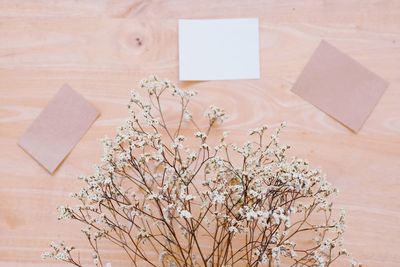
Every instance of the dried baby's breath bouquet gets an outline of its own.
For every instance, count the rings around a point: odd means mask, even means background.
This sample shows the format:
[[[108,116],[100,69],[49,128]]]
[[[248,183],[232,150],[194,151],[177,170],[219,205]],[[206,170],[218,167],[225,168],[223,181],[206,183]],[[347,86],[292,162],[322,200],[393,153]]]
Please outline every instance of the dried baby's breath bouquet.
[[[241,146],[228,142],[228,134],[212,134],[211,129],[226,118],[225,110],[212,106],[206,113],[207,126],[201,130],[189,110],[190,99],[197,94],[193,91],[179,89],[171,82],[152,77],[140,82],[140,89],[132,91],[129,106],[129,117],[113,139],[104,139],[104,155],[94,174],[80,178],[85,182],[85,187],[71,196],[81,203],[76,206],[61,206],[59,218],[77,221],[84,225],[83,231],[93,251],[94,265],[99,266],[111,266],[104,257],[101,246],[106,241],[119,247],[131,262],[132,266],[285,266],[330,266],[339,256],[348,254],[342,247],[341,237],[345,229],[344,213],[334,215],[330,196],[336,192],[319,171],[311,168],[307,161],[297,158],[289,158],[285,154],[289,147],[277,142],[282,126],[270,133],[266,126],[250,131],[251,140]],[[62,243],[51,243],[52,251],[43,253],[43,257],[57,259],[78,266],[83,266],[74,248]],[[163,101],[167,98],[169,102],[173,99],[179,106],[178,122],[168,126]],[[139,91],[145,91],[146,98],[140,96]]]

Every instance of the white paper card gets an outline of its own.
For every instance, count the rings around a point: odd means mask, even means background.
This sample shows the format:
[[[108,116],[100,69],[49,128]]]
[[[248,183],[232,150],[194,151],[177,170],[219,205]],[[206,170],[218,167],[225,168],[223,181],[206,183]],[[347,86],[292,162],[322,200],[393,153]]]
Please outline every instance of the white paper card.
[[[260,75],[259,56],[259,30],[258,19],[213,19],[189,20],[185,19],[179,20],[179,76],[180,80],[219,80],[242,79],[259,79]]]

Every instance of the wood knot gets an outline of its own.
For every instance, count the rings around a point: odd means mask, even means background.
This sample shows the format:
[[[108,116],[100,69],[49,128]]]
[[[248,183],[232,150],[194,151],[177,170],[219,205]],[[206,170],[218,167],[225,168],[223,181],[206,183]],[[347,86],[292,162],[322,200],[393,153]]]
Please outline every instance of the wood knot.
[[[142,41],[141,38],[137,37],[135,39],[138,46],[141,46],[142,45]]]

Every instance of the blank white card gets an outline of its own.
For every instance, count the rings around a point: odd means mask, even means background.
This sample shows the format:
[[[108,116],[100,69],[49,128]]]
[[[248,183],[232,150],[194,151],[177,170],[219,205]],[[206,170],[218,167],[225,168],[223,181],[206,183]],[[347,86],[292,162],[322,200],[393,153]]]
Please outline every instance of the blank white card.
[[[259,79],[260,75],[259,56],[259,32],[258,19],[211,19],[191,20],[183,19],[179,21],[179,76],[180,80],[220,80],[243,79]]]

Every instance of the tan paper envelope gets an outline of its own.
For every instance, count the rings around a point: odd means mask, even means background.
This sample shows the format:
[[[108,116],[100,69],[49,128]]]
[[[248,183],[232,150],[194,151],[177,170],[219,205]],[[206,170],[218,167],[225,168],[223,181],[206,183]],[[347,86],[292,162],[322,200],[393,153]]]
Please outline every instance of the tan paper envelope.
[[[370,71],[354,60],[325,41],[322,41],[303,70],[293,87],[292,91],[354,131],[358,132],[378,102],[389,83]]]
[[[39,163],[52,174],[58,166],[82,137],[99,115],[99,113],[93,105],[88,102],[79,94],[67,85],[64,85],[35,120],[19,140],[18,144]]]

